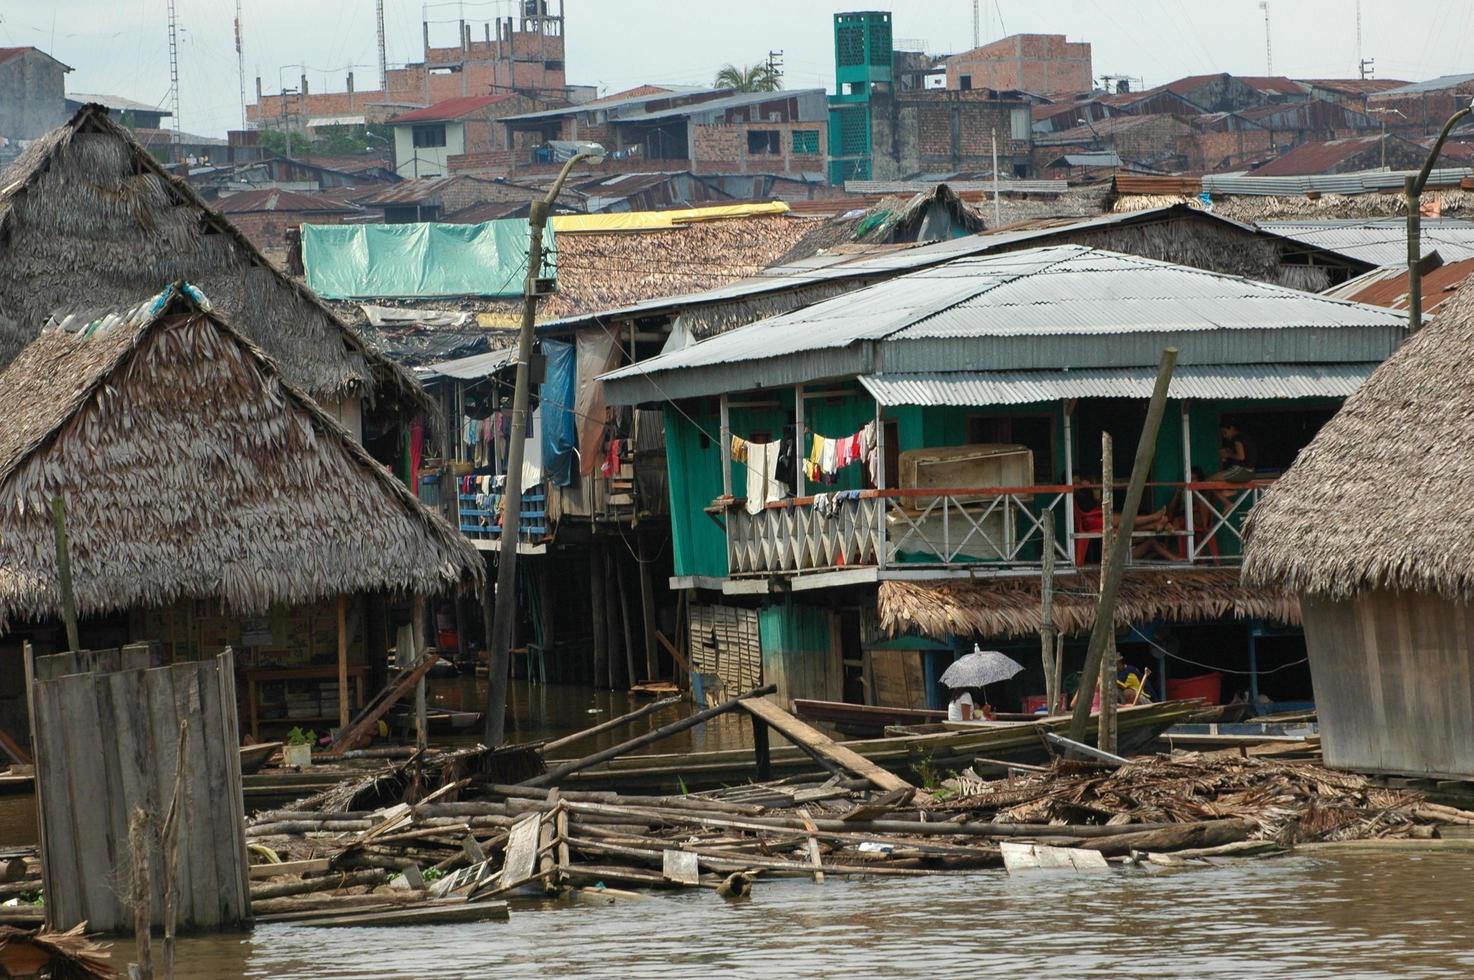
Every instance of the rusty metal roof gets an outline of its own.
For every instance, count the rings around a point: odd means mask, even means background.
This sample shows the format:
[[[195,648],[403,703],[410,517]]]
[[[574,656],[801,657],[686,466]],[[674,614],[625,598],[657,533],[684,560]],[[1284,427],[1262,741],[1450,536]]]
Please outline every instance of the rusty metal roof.
[[[507,101],[512,97],[507,94],[484,96],[466,96],[444,100],[423,108],[413,110],[389,120],[390,125],[439,122],[460,119],[491,105]]]
[[[386,187],[358,200],[360,204],[378,207],[406,204],[416,204],[431,200],[457,181],[478,179],[462,174],[453,174],[444,176],[409,179]]]
[[[1408,274],[1405,268],[1390,266],[1374,270],[1324,292],[1325,296],[1400,310],[1408,309]],[[1474,256],[1443,265],[1422,277],[1423,305],[1425,314],[1430,314],[1462,288],[1474,273]]]
[[[268,211],[313,213],[330,212],[355,212],[361,210],[350,204],[327,197],[274,188],[241,192],[221,197],[215,204],[216,210],[223,214],[235,214]]]

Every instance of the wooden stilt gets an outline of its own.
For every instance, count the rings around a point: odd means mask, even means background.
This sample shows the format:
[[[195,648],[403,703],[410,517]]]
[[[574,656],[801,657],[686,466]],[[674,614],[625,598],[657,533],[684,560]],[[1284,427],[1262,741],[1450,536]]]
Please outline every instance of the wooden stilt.
[[[603,547],[601,539],[594,537],[589,553],[590,607],[590,620],[592,640],[593,680],[594,687],[608,687],[608,654],[605,622],[606,612],[605,585],[605,566],[602,556]]]
[[[631,687],[638,682],[629,599],[626,584],[627,579],[625,562],[622,555],[614,551],[615,578],[617,585],[619,605],[619,616],[624,644],[627,687]]]
[[[1115,732],[1117,655],[1113,627],[1107,637],[1099,674],[1100,709],[1097,718],[1097,747],[1103,752],[1114,753],[1116,749]],[[1114,486],[1113,442],[1109,432],[1102,432],[1102,502],[1103,526],[1101,580],[1103,584],[1110,573],[1114,559],[1113,550],[1117,532],[1113,523]],[[1129,544],[1124,554],[1130,555]]]
[[[1054,515],[1052,509],[1044,509],[1042,516],[1042,536],[1041,623],[1040,627],[1041,657],[1045,686],[1047,713],[1052,714],[1058,709],[1058,692],[1055,686],[1053,600],[1055,557],[1055,540]]]
[[[425,654],[426,597],[416,595],[413,606],[413,630],[414,638],[410,664],[417,664]],[[426,716],[426,689],[425,680],[423,676],[416,682],[415,695],[415,724],[417,749],[424,750],[428,743],[428,736]]]
[[[657,680],[662,677],[657,662],[656,629],[654,599],[654,588],[652,579],[651,560],[648,554],[647,535],[636,531],[636,536],[640,595],[646,666],[646,680]]]
[[[347,727],[350,717],[348,670],[347,597],[341,594],[337,600],[337,653],[339,716],[338,725],[340,730]]]

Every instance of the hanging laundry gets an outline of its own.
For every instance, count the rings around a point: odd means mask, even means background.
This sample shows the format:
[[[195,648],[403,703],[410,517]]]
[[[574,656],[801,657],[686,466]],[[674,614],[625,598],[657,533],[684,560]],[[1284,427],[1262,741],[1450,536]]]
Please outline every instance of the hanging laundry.
[[[625,441],[621,439],[609,439],[607,445],[606,454],[601,467],[601,475],[607,479],[615,477],[619,474],[621,467],[620,457],[622,453]]]
[[[747,461],[748,449],[748,444],[746,440],[734,435],[731,437],[730,448],[730,454],[732,462],[744,463]]]
[[[819,462],[819,470],[826,476],[832,476],[837,473],[838,468],[837,441],[828,439],[824,439]]]
[[[775,474],[778,483],[782,489],[782,497],[791,496],[797,483],[797,445],[790,426],[785,435],[779,443],[778,458]]]
[[[777,478],[780,450],[780,443],[748,443],[745,461],[747,477],[745,510],[750,514],[755,515],[761,512],[769,502],[782,499],[783,492]]]
[[[873,487],[882,487],[883,463],[882,455],[878,450],[878,431],[876,422],[867,422],[860,432],[860,440],[861,458],[867,466]]]
[[[814,495],[812,505],[814,512],[828,519],[834,517],[837,510],[835,493],[823,493]]]
[[[812,433],[812,443],[808,458],[816,472],[820,470],[824,447],[827,441],[825,437],[817,433]]]
[[[838,440],[836,449],[837,463],[837,468],[843,468],[859,461],[861,457],[861,436],[857,433]]]

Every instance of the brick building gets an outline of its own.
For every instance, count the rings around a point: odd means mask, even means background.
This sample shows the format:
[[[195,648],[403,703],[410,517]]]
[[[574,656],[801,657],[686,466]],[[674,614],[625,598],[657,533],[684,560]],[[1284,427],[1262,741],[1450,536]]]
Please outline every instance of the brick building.
[[[34,47],[0,48],[0,138],[12,140],[27,140],[34,139],[65,123],[68,117],[65,102],[65,75],[71,68]]]
[[[247,107],[248,124],[256,128],[308,128],[312,120],[337,120],[337,125],[384,121],[403,109],[429,106],[454,98],[518,93],[544,106],[566,105],[570,94],[566,76],[562,0],[522,0],[522,16],[495,19],[477,26],[462,19],[457,24],[457,43],[443,46],[432,45],[430,23],[423,22],[423,61],[387,70],[383,88],[356,91],[353,73],[348,73],[344,92],[310,92],[306,75],[301,76],[297,93],[263,94],[258,75],[256,104]]]
[[[228,217],[232,224],[246,235],[256,247],[281,264],[289,244],[289,235],[303,224],[335,224],[365,220],[366,211],[352,204],[318,195],[275,189],[246,191],[219,198],[214,209]]]
[[[513,134],[500,124],[500,120],[528,109],[533,104],[524,95],[501,94],[453,98],[393,117],[387,124],[393,129],[395,172],[405,178],[440,176],[449,173],[456,158],[473,158],[483,163],[478,169],[493,169],[484,162],[489,158],[498,158],[505,164],[509,163]]]
[[[975,90],[873,94],[870,101],[873,179],[897,179],[924,172],[992,171],[992,141],[996,135],[999,171],[1012,177],[1031,174],[1031,116],[1029,103],[1020,98],[1001,97],[992,92]]]
[[[995,90],[1019,90],[1041,95],[1064,95],[1090,92],[1093,88],[1091,45],[1087,42],[1069,42],[1064,35],[1040,34],[1018,34],[1003,38],[946,59],[947,87],[952,90],[990,89]]]

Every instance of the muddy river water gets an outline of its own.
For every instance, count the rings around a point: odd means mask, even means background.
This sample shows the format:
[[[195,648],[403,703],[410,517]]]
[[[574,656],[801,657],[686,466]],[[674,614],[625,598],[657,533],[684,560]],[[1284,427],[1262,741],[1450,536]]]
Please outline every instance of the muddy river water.
[[[391,929],[317,929],[265,924],[248,934],[183,939],[176,976],[195,978],[483,978],[547,973],[563,977],[872,977],[978,976],[1228,978],[1474,977],[1474,851],[1336,850],[1181,870],[1115,870],[1104,876],[1040,873],[1011,878],[999,870],[933,878],[860,881],[760,881],[751,900],[730,905],[709,892],[661,894],[602,907],[516,902],[509,922]],[[579,729],[628,709],[624,697],[574,688],[519,689],[512,696],[519,739]],[[30,797],[0,798],[0,844],[34,841],[34,805]],[[747,735],[739,727],[703,726],[664,750],[732,747]],[[447,707],[472,707],[480,697],[476,684],[438,684],[431,699]],[[113,961],[126,964],[131,944],[117,943]]]

